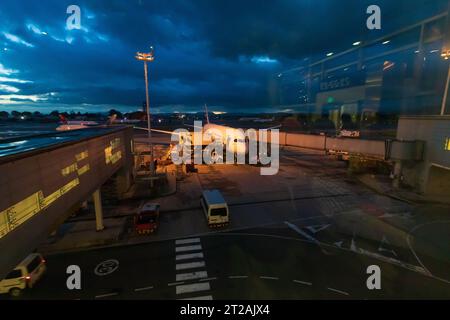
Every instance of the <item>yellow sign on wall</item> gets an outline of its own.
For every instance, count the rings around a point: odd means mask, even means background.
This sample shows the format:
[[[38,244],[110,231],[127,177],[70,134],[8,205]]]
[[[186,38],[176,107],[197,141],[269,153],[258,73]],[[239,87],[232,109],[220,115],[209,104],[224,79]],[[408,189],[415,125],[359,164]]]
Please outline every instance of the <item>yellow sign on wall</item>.
[[[82,160],[88,158],[88,152],[87,150],[75,155],[76,162],[62,169],[61,172],[62,176],[65,177],[72,173],[77,172],[77,177],[73,179],[49,195],[45,197],[41,190],[36,192],[24,199],[4,210],[0,212],[0,239],[8,233],[41,211],[45,209],[65,194],[80,184],[79,176],[80,176],[87,172],[90,168],[89,163],[79,168],[77,162]]]
[[[110,141],[110,146],[105,148],[104,150],[105,156],[105,163],[108,164],[114,164],[122,158],[122,154],[120,150],[114,153],[113,154],[114,149],[118,148],[120,145],[120,138],[115,138],[114,140]]]

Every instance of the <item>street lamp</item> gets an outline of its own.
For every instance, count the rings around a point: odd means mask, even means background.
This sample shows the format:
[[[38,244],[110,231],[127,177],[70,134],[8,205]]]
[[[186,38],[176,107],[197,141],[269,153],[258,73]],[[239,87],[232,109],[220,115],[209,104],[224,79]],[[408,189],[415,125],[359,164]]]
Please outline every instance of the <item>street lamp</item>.
[[[147,62],[152,62],[154,59],[153,46],[150,47],[151,51],[149,53],[145,53],[137,52],[135,57],[136,59],[144,62],[145,87],[146,89],[146,102],[147,122],[147,126],[149,143],[150,151],[150,171],[152,176],[154,176],[154,165],[153,160],[154,162],[153,151],[153,145],[151,139],[151,123],[149,103],[148,79],[148,71]],[[153,186],[153,179],[152,184]]]
[[[441,111],[440,115],[444,115],[445,113],[445,108],[447,103],[447,99],[449,87],[450,79],[450,64],[449,62],[447,77],[446,83],[444,91],[443,99],[442,100]],[[445,60],[449,60],[450,56],[450,50],[448,49],[443,49],[441,56]]]

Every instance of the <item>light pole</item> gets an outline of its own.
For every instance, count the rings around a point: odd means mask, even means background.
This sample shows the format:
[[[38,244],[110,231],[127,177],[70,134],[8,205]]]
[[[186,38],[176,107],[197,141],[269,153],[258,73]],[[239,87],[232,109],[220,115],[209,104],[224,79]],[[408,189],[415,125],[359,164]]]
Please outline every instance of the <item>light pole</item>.
[[[150,111],[149,102],[148,79],[148,71],[147,62],[152,62],[154,59],[153,48],[151,45],[150,49],[151,49],[150,53],[145,53],[137,52],[135,57],[136,59],[144,62],[145,87],[146,91],[146,102],[147,122],[147,126],[149,143],[150,151],[150,171],[152,176],[154,176],[154,163],[153,148],[153,144],[151,140],[151,124]],[[151,181],[152,185],[153,185],[153,179]]]
[[[449,87],[450,79],[450,63],[449,63],[447,75],[446,85],[445,86],[443,98],[442,100],[441,111],[440,115],[444,115],[445,113],[445,108],[447,103],[447,99]],[[450,56],[450,50],[443,50],[442,54],[441,55],[445,60],[449,60]]]

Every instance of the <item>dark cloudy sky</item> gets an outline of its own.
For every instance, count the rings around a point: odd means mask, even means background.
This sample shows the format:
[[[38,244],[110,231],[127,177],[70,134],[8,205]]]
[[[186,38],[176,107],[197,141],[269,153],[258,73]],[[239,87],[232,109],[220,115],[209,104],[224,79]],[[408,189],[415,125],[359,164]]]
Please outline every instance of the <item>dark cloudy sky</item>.
[[[215,110],[251,110],[256,112],[272,108],[270,79],[281,70],[298,65],[307,56],[320,57],[330,51],[337,51],[349,48],[354,41],[374,38],[405,25],[445,10],[449,0],[299,0],[295,1],[233,0],[93,0],[89,1],[39,0],[0,0],[0,110],[39,110],[45,112],[53,110],[104,111],[113,107],[124,111],[138,109],[145,97],[142,64],[134,59],[135,51],[148,51],[151,44],[155,47],[155,61],[150,65],[151,105],[154,111],[164,112],[198,110],[205,102]],[[382,12],[382,31],[368,31],[366,27],[366,7],[371,4],[380,5]],[[67,6],[75,4],[81,8],[81,30],[66,30]]]

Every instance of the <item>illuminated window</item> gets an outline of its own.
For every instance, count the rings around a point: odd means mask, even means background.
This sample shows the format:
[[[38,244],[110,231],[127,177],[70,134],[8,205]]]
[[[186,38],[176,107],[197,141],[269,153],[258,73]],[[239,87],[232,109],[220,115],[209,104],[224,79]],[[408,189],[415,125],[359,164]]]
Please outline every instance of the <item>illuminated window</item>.
[[[446,138],[445,143],[444,150],[449,151],[450,151],[450,138]]]

